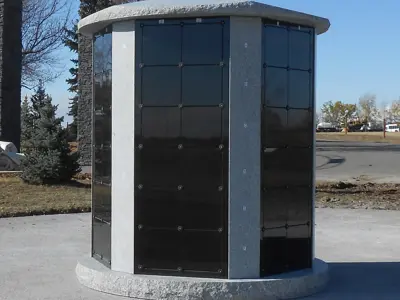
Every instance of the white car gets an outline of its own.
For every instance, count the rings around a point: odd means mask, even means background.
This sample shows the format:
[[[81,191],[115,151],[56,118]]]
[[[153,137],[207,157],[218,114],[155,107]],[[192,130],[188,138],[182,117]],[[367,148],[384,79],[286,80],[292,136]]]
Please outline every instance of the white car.
[[[396,124],[387,124],[385,128],[386,132],[400,132],[400,129],[398,125]]]

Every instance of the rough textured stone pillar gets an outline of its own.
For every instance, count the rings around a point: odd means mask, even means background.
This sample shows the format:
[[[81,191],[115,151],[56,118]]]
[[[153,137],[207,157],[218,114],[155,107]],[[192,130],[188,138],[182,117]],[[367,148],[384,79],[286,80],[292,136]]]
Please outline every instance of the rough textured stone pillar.
[[[82,167],[92,166],[91,157],[92,129],[92,38],[79,35],[79,41],[78,51],[79,55],[79,71],[78,78],[79,90],[78,113],[77,136],[78,134],[78,149],[81,155],[80,162]]]
[[[237,17],[231,17],[230,24],[231,28],[230,37],[230,131],[229,138],[230,142],[229,171],[229,230],[228,279],[253,278],[258,278],[260,270],[260,165],[260,124],[261,118],[260,114],[261,84],[261,42],[261,18]]]
[[[12,142],[19,150],[20,146],[21,124],[20,118],[21,104],[21,57],[22,47],[21,36],[22,14],[22,0],[0,0],[0,140]]]

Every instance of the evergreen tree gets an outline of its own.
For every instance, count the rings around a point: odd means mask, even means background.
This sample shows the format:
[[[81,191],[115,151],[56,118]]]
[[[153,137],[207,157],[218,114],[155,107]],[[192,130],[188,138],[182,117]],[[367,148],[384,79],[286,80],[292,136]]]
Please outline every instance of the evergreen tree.
[[[26,141],[29,141],[32,136],[33,124],[33,117],[31,107],[28,100],[28,97],[26,96],[21,106],[21,152],[25,152],[24,151],[26,147]]]
[[[65,31],[64,45],[68,47],[76,56],[70,61],[73,63],[73,67],[68,70],[72,76],[65,81],[70,85],[68,91],[74,94],[70,100],[69,111],[68,115],[72,117],[73,121],[69,126],[70,137],[77,139],[78,107],[78,102],[79,98],[78,91],[78,58],[77,60],[78,52],[78,37],[77,28],[78,20],[76,20],[70,29],[66,28]],[[114,4],[112,0],[80,0],[79,15],[81,19],[103,9],[113,5]]]
[[[79,98],[78,91],[78,72],[79,74],[78,65],[78,40],[77,25],[79,20],[76,20],[71,28],[66,28],[65,31],[64,45],[70,49],[70,51],[76,54],[75,58],[71,59],[72,64],[73,62],[73,67],[68,70],[72,76],[65,81],[70,85],[68,91],[74,94],[70,99],[69,106],[69,111],[68,115],[72,117],[73,119],[72,123],[69,126],[70,138],[77,138],[78,108],[78,102]],[[113,5],[118,4],[139,1],[137,0],[80,0],[79,14],[80,18],[84,18],[100,10],[104,9]]]
[[[26,147],[25,156],[21,163],[22,172],[21,177],[24,182],[32,184],[56,184],[70,181],[73,176],[81,171],[78,162],[78,153],[72,153],[67,140],[67,130],[62,127],[63,117],[56,117],[57,105],[53,105],[51,97],[46,95],[37,111],[32,110],[36,113],[38,117],[35,121],[31,137],[26,142]]]
[[[38,117],[39,119],[40,108],[44,106],[46,102],[47,97],[46,92],[44,85],[42,81],[39,81],[39,84],[35,92],[36,93],[31,96],[31,105],[32,107],[31,112],[34,124]]]

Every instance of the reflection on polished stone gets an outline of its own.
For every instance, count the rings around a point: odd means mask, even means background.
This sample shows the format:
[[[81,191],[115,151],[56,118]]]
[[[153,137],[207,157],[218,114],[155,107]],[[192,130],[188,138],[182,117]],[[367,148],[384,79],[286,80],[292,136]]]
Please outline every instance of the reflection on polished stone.
[[[111,262],[111,150],[111,141],[112,137],[111,133],[112,75],[112,34],[110,28],[107,28],[95,37],[93,45],[94,56],[93,63],[94,92],[93,104],[94,108],[93,121],[94,125],[93,146],[93,164],[92,196],[93,210],[92,215],[93,219],[92,248],[93,257],[97,259],[104,264],[110,266]]]
[[[311,268],[312,251],[313,159],[313,125],[314,117],[313,110],[314,100],[313,95],[314,29],[267,20],[264,26],[264,52],[263,70],[264,82],[264,94],[262,114],[262,164],[261,171],[262,197],[262,225],[263,231],[261,245],[261,258],[260,267],[262,275],[269,275],[307,268]]]
[[[194,19],[176,20],[167,20],[161,25],[149,20],[141,21],[140,29],[136,31],[137,60],[143,62],[143,66],[137,69],[136,105],[142,108],[135,115],[136,136],[134,141],[143,147],[135,151],[135,184],[142,184],[144,188],[135,192],[135,272],[141,274],[153,274],[204,277],[227,277],[227,232],[222,229],[227,227],[227,190],[219,189],[228,182],[228,149],[223,145],[228,145],[228,137],[229,113],[228,109],[229,83],[227,64],[220,63],[229,59],[229,19],[210,18],[199,24]],[[158,43],[156,48],[149,48],[154,43]]]

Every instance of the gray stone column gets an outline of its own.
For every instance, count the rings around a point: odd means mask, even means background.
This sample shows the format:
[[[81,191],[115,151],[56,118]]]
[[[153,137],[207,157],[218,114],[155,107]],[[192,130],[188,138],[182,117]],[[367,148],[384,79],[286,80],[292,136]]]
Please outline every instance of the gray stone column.
[[[93,88],[92,79],[92,38],[90,37],[79,35],[78,44],[78,52],[79,68],[78,81],[79,89],[77,133],[78,139],[78,149],[80,153],[80,163],[83,167],[92,165],[91,158],[92,130],[92,86]]]
[[[261,109],[261,75],[262,57],[261,53],[262,45],[261,18],[241,17],[231,17],[230,30],[230,123],[229,148],[230,152],[229,161],[229,211],[228,252],[228,279],[251,278],[258,278],[260,274],[260,158],[261,147],[260,143]]]
[[[314,266],[315,260],[315,226],[316,222],[315,213],[316,186],[316,129],[317,125],[316,118],[316,76],[316,52],[317,38],[317,34],[315,34],[313,43],[314,47],[313,75],[313,84],[314,82],[313,91],[313,107],[314,111],[313,122],[313,142],[314,140],[313,147],[313,183],[312,206],[312,238],[311,236],[312,244],[312,262]]]
[[[20,149],[21,121],[21,64],[22,58],[21,54],[22,50],[21,34],[22,18],[22,0],[0,0],[0,140],[7,141],[14,143],[17,148]]]
[[[135,88],[134,84],[135,60],[135,21],[129,21],[113,24],[112,44],[112,80],[113,84],[112,95],[112,215],[111,238],[111,266],[112,270],[125,272],[133,274],[134,268],[134,136],[135,132],[134,127],[134,117],[135,109],[134,92]]]

